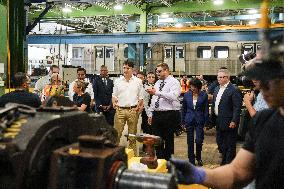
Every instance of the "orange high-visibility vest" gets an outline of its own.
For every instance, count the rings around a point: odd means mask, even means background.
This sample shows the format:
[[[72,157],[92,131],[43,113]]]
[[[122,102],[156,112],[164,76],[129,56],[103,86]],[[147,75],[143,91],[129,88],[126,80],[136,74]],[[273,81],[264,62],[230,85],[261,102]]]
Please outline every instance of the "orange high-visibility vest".
[[[180,80],[181,88],[181,93],[187,93],[185,92],[189,91],[190,87],[190,81],[187,79],[182,79]]]

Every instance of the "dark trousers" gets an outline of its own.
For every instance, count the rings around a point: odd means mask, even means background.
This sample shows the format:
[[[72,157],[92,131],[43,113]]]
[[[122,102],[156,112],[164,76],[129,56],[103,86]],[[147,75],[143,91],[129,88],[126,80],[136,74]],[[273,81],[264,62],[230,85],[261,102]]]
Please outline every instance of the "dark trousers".
[[[159,159],[164,159],[169,160],[172,154],[174,154],[174,131],[178,120],[180,115],[179,116],[179,111],[154,111],[153,113],[152,122],[152,126],[153,134],[157,136],[160,136],[162,140],[162,144],[158,146],[156,146],[156,154]]]
[[[194,164],[195,164],[195,157],[197,160],[201,160],[201,156],[202,146],[204,138],[204,134],[203,125],[198,125],[195,120],[192,124],[188,125],[187,126],[187,135],[188,153],[188,157],[190,162]],[[196,139],[195,137],[196,148],[196,152],[194,155],[194,131],[195,129],[195,133]]]
[[[105,116],[106,120],[108,123],[109,124],[112,126],[114,126],[114,119],[115,113],[115,109],[111,108],[110,109],[109,111],[103,112],[104,116]]]
[[[220,130],[221,145],[222,153],[222,160],[221,165],[232,163],[230,162],[235,158],[236,154],[236,150],[237,134],[237,129],[234,129],[230,130]]]
[[[148,124],[148,117],[145,110],[143,110],[141,115],[142,119],[141,128],[143,132],[144,133],[148,134],[152,134],[152,126]]]

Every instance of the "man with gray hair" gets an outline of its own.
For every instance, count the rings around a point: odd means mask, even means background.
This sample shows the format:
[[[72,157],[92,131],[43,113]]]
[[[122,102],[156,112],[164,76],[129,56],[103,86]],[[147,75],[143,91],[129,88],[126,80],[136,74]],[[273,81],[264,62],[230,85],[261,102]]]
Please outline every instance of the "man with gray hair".
[[[219,149],[222,154],[222,160],[221,165],[227,164],[231,162],[234,158],[236,154],[237,131],[237,127],[239,123],[242,103],[242,98],[240,90],[231,83],[230,82],[230,73],[228,69],[220,69],[218,72],[217,78],[219,85],[215,90],[213,96],[213,101],[211,111],[212,109],[212,117],[216,117],[216,130],[217,134],[216,139]]]

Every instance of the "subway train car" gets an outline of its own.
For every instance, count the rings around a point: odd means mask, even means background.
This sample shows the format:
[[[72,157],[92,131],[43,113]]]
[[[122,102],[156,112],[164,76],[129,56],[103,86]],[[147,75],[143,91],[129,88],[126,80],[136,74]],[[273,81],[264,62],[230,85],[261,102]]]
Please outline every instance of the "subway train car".
[[[139,52],[141,47],[137,44],[72,44],[64,45],[64,49],[60,44],[39,45],[35,44],[29,46],[29,69],[35,68],[38,66],[48,67],[52,64],[58,64],[63,67],[70,66],[78,67],[79,66],[85,68],[88,74],[99,74],[100,66],[105,64],[108,68],[110,77],[116,77],[123,73],[122,68],[123,62],[129,58],[134,60],[136,68],[144,72],[154,71],[157,64],[164,62],[168,64],[173,75],[179,77],[183,75],[204,75],[206,79],[215,78],[217,71],[220,67],[227,67],[231,72],[233,76],[237,76],[241,71],[241,64],[239,60],[239,55],[251,52],[255,52],[260,49],[260,41],[237,41],[233,42],[198,42],[176,43],[149,43],[144,45],[145,57],[144,66],[139,65],[140,59]],[[48,49],[41,58],[33,57],[34,54],[40,54],[32,52],[35,47],[38,51],[38,48]],[[76,77],[76,71],[71,71],[74,78]],[[64,77],[64,67],[61,73]],[[49,60],[44,60],[46,56]]]

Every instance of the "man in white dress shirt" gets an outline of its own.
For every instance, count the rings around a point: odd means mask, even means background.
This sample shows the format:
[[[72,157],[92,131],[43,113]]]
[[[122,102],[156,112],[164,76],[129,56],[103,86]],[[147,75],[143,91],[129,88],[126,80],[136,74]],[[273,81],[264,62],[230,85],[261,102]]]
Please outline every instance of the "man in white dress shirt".
[[[112,100],[113,106],[116,110],[114,121],[114,126],[118,133],[118,143],[124,129],[126,122],[128,126],[128,134],[136,134],[137,130],[137,126],[138,118],[140,112],[143,108],[143,88],[142,81],[138,78],[133,75],[133,71],[134,63],[128,60],[124,62],[123,71],[124,75],[116,80],[115,80],[113,89]],[[136,141],[131,139],[129,141],[129,148],[133,149],[136,156],[137,154]]]

